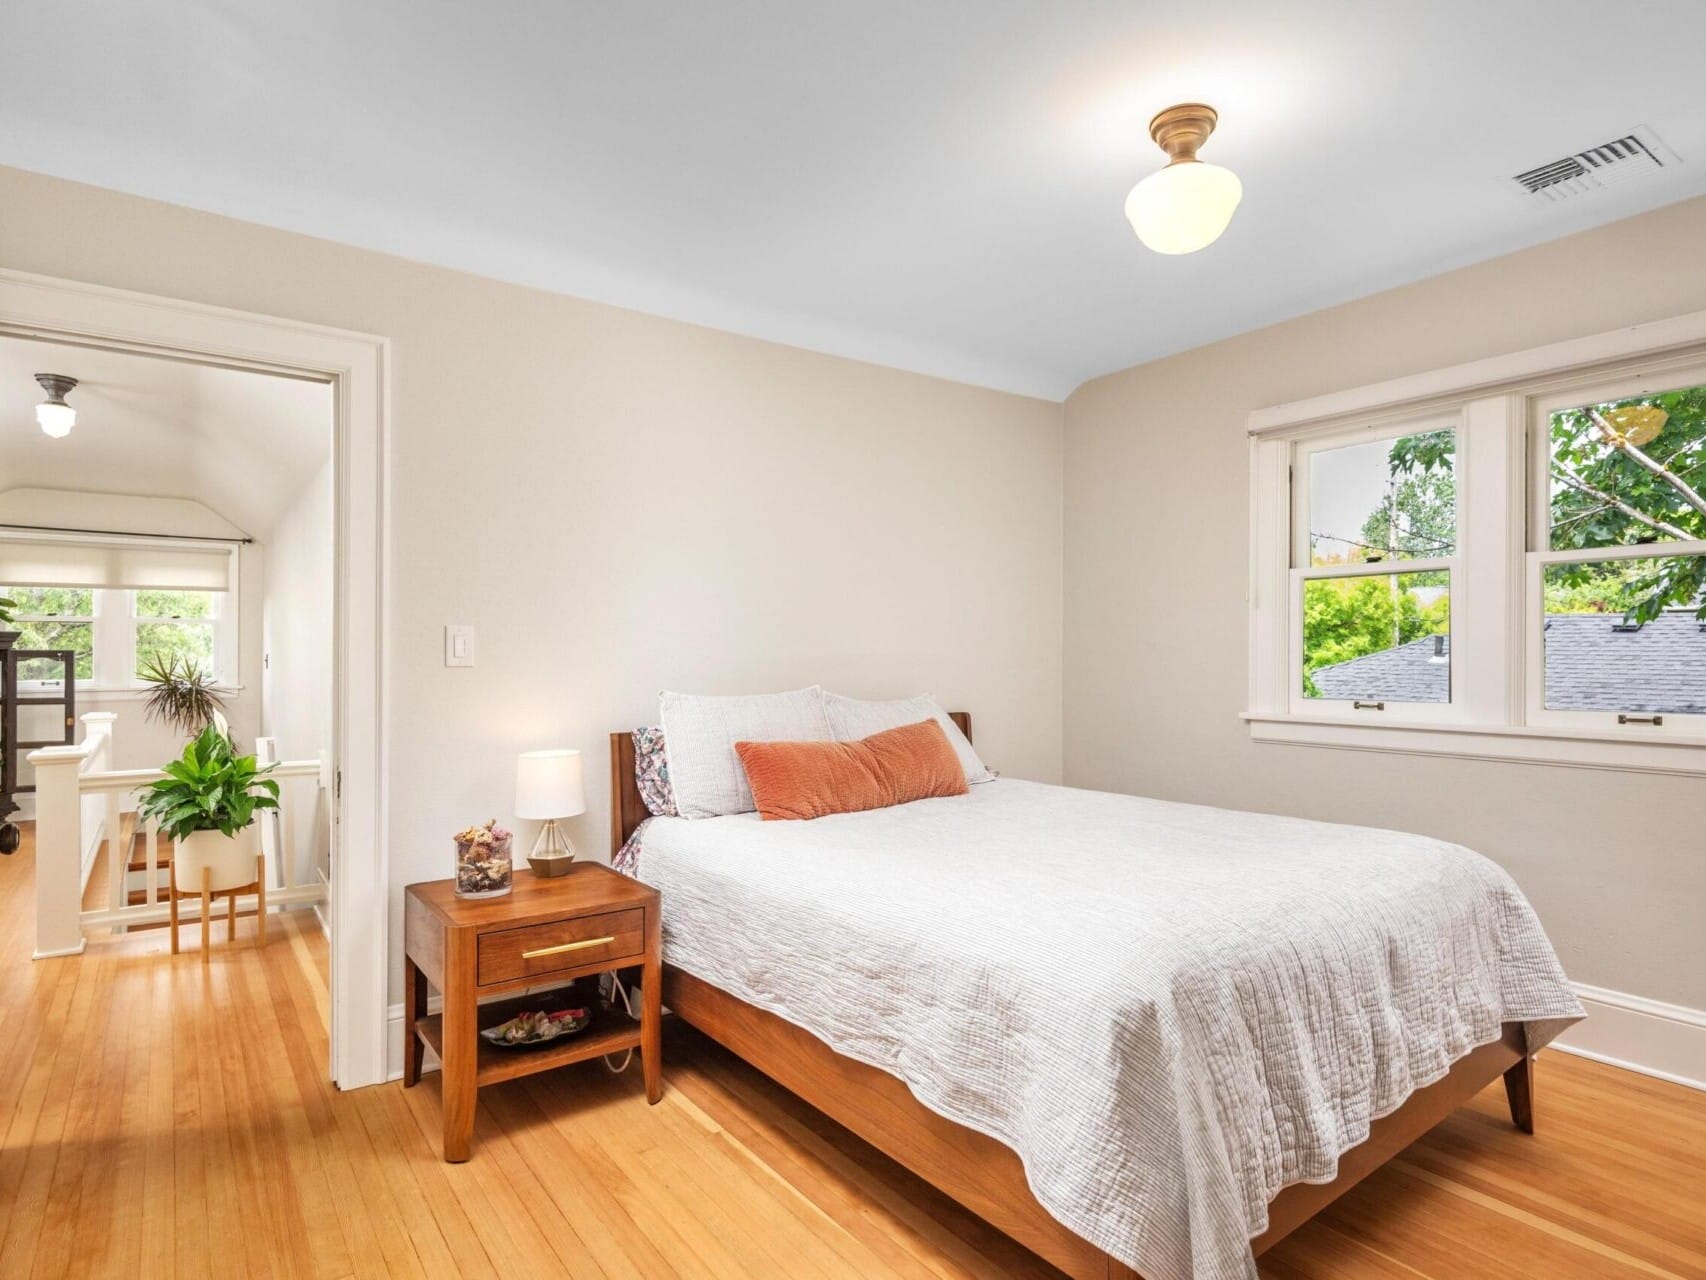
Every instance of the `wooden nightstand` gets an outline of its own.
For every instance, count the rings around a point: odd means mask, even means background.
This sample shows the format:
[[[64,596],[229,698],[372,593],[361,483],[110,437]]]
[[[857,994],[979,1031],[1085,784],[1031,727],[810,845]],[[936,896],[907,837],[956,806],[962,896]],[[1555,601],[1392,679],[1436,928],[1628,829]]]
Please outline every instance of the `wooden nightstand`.
[[[517,870],[511,895],[488,899],[458,899],[451,879],[413,884],[405,890],[405,1088],[418,1083],[426,1045],[439,1056],[442,1071],[444,1160],[455,1162],[469,1159],[478,1087],[631,1048],[640,1050],[648,1100],[654,1104],[662,1097],[660,893],[603,865],[585,862],[559,877],[542,878]],[[530,1004],[529,998],[481,1004],[480,999],[508,991],[562,984],[577,978],[635,965],[643,968],[642,1015],[638,1025],[618,1011],[598,1016],[590,1027],[558,1044],[532,1049],[500,1049],[479,1039],[478,1028],[502,1022]],[[442,993],[442,1013],[427,1015],[428,982]]]

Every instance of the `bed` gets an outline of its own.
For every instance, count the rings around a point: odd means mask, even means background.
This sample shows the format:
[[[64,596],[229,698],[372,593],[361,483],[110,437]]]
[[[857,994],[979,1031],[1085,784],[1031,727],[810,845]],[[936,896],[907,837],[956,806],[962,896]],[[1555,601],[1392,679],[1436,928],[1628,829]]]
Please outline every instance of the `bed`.
[[[960,796],[805,822],[760,822],[755,814],[648,823],[637,874],[664,891],[665,1002],[673,1012],[1078,1280],[1253,1277],[1254,1258],[1500,1076],[1516,1126],[1533,1132],[1532,1053],[1582,1013],[1530,908],[1501,870],[1464,849],[1419,837],[998,779]],[[612,854],[648,816],[636,786],[631,735],[612,734]]]

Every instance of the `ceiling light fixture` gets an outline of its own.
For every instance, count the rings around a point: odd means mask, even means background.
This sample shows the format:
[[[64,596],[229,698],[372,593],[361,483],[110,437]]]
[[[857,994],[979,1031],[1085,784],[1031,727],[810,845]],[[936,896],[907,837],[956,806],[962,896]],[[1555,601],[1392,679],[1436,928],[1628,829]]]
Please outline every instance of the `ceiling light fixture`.
[[[1225,231],[1242,197],[1242,184],[1230,170],[1198,160],[1197,153],[1217,124],[1218,114],[1212,107],[1194,103],[1173,106],[1157,114],[1150,122],[1150,136],[1170,158],[1167,166],[1139,182],[1126,197],[1125,213],[1139,239],[1151,250],[1170,255],[1192,253],[1211,244]]]
[[[77,379],[63,375],[39,373],[34,376],[49,398],[36,406],[36,418],[43,432],[54,438],[63,438],[69,434],[75,424],[76,410],[65,402],[65,396],[79,384]]]

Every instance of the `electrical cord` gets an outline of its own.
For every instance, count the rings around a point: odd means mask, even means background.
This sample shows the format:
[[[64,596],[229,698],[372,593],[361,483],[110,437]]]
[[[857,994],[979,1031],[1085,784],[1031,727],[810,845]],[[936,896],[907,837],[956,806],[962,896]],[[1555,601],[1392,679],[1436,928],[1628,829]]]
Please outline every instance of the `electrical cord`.
[[[619,1001],[624,1010],[630,1018],[634,1017],[631,1001],[618,973],[611,971],[610,976],[614,1001]],[[605,1067],[613,1074],[620,1074],[628,1068],[632,1061],[634,1050],[630,1047],[622,1052],[620,1065],[614,1065],[612,1059],[618,1055],[607,1054],[602,1057]]]

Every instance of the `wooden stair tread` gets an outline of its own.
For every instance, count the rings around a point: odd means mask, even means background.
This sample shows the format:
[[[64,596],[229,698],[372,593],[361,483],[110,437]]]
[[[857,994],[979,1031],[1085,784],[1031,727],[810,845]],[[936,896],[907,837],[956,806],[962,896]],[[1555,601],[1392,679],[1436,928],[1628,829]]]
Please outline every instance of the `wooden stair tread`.
[[[131,872],[143,872],[147,870],[147,848],[146,833],[139,830],[132,836],[130,857],[126,869]],[[162,836],[157,840],[156,863],[157,869],[163,869],[169,866],[172,860],[173,845],[171,840]]]

